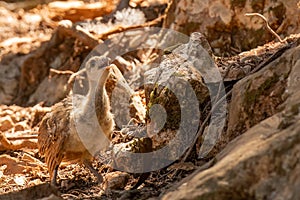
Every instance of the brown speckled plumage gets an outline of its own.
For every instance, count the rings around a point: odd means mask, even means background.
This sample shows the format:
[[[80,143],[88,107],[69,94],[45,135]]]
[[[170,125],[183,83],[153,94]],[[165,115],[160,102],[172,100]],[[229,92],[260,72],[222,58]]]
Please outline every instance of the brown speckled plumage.
[[[86,137],[88,142],[90,136],[90,141],[94,146],[97,145],[97,138],[95,142],[94,141],[96,137],[101,139],[97,134],[93,132],[94,128],[93,124],[89,124],[91,113],[93,112],[97,113],[97,121],[106,137],[110,138],[114,125],[113,116],[110,111],[110,103],[105,88],[105,84],[109,74],[110,67],[107,67],[108,63],[108,59],[104,57],[92,57],[87,63],[86,69],[89,82],[89,91],[86,97],[81,95],[66,98],[52,107],[50,112],[44,117],[40,125],[39,130],[38,143],[39,153],[44,156],[50,175],[51,184],[56,184],[56,175],[58,167],[62,161],[83,163],[97,176],[99,182],[102,178],[92,167],[90,162],[93,158],[93,156],[90,149],[86,149],[86,142],[84,145],[78,133],[76,123],[80,123],[83,127],[92,127],[87,129]],[[76,109],[73,108],[74,104],[74,99],[80,103],[76,105]],[[94,103],[95,107],[90,105]],[[99,78],[99,73],[102,76]],[[93,107],[95,110],[91,110]],[[77,118],[75,119],[75,114]]]

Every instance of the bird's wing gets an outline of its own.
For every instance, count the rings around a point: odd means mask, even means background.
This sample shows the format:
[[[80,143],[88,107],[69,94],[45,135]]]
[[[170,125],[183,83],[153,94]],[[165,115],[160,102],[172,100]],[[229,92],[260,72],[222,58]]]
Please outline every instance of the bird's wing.
[[[39,128],[38,142],[38,146],[40,154],[45,156],[45,160],[48,167],[49,172],[52,177],[52,173],[56,167],[60,164],[64,156],[63,147],[66,140],[69,136],[69,124],[70,114],[69,110],[71,106],[69,105],[69,101],[66,99],[61,102],[56,104],[52,107],[52,111],[45,116],[42,121]]]

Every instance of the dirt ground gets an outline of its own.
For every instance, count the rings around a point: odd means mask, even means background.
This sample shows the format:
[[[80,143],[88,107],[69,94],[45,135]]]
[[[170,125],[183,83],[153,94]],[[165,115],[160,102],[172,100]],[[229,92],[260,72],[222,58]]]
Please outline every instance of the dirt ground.
[[[38,125],[45,113],[49,111],[50,107],[43,107],[42,104],[31,107],[26,107],[14,105],[1,105],[0,111],[1,119],[1,128],[0,163],[1,168],[0,177],[0,193],[5,194],[49,182],[49,175],[43,159],[39,156],[37,148],[37,135]],[[64,8],[56,9],[50,6],[51,1],[1,1],[0,14],[1,33],[0,38],[0,55],[2,62],[13,59],[16,57],[25,55],[35,50],[42,44],[50,39],[60,20],[65,19],[70,19],[74,22],[90,18],[102,16],[112,11],[115,7],[117,1],[110,1],[104,2],[105,6],[95,7],[101,12],[94,12],[100,16],[89,16],[87,10],[74,6],[75,14],[68,11],[68,5]],[[123,191],[110,189],[103,191],[103,185],[98,184],[95,177],[83,166],[76,164],[69,164],[60,166],[58,178],[59,191],[64,199],[85,198],[114,199],[121,197],[133,199],[146,199],[149,197],[158,196],[161,192],[161,188],[166,188],[167,185],[187,174],[185,171],[175,174],[173,170],[169,171],[153,173],[144,184],[142,189],[138,191],[134,190],[127,194]],[[126,174],[126,178],[121,186],[114,186],[118,189],[130,189],[137,182],[138,175],[130,175]],[[108,179],[115,174],[109,166],[103,166],[97,160],[93,163],[95,168],[101,172]],[[145,1],[136,1],[131,4],[146,7],[150,5]],[[42,194],[46,188],[41,187],[37,189]],[[98,1],[85,1],[85,5],[96,2]],[[163,1],[159,4],[165,5]]]
[[[114,170],[108,165],[103,165],[97,157],[92,165],[105,177],[104,183],[99,185],[96,178],[84,167],[78,164],[61,164],[58,176],[58,187],[52,191],[48,188],[49,175],[45,161],[38,153],[37,144],[37,137],[39,124],[45,114],[50,111],[50,106],[66,97],[65,93],[55,99],[50,103],[46,101],[34,101],[30,98],[33,93],[29,90],[23,93],[14,93],[12,98],[8,99],[9,103],[0,105],[0,199],[9,199],[9,194],[17,200],[28,188],[36,187],[27,197],[36,198],[40,193],[40,198],[54,194],[60,195],[64,199],[155,199],[191,173],[213,159],[214,155],[224,148],[227,142],[220,143],[207,158],[196,159],[196,149],[192,150],[185,162],[178,162],[158,171],[151,172],[138,189],[131,189],[142,174],[130,174]],[[117,7],[118,1],[101,1],[101,4],[95,4],[99,1],[89,0],[77,4],[60,4],[47,0],[32,1],[11,0],[9,1],[0,1],[0,61],[4,64],[20,59],[26,59],[26,55],[36,51],[54,35],[60,20],[68,19],[74,23],[103,16],[108,16]],[[246,71],[241,69],[246,68],[250,71],[265,62],[271,62],[267,60],[282,48],[284,44],[272,42],[253,51],[225,58],[219,57],[215,60],[225,78],[226,91],[229,92],[236,82],[247,75]],[[151,22],[163,14],[167,6],[167,1],[159,0],[154,3],[150,1],[131,0],[129,5],[142,9],[147,19],[144,23]],[[76,62],[80,62],[90,49],[85,49],[72,40],[69,47],[76,48],[79,53],[73,57]],[[24,80],[20,85],[28,83],[33,90],[37,89],[42,81],[26,82],[29,78]],[[132,65],[124,63],[117,66],[123,66],[123,70],[132,71]],[[142,89],[136,89],[140,97],[145,103],[145,95]],[[210,106],[208,105],[203,113],[203,121],[209,113]],[[13,68],[7,68],[7,77],[13,76]],[[126,140],[120,139],[119,130],[115,130],[116,140]],[[79,70],[73,67],[61,69],[74,71]],[[112,26],[111,31],[122,31],[123,30]],[[28,76],[24,75],[23,66],[19,77]],[[42,74],[43,78],[50,76],[49,72]],[[144,59],[135,66],[143,65]],[[110,34],[99,34],[104,38]],[[4,85],[0,85],[0,90],[4,90]],[[65,48],[62,44],[59,48]],[[228,102],[230,102],[230,96],[228,96]],[[32,76],[39,76],[38,73]],[[66,83],[67,79],[61,82]],[[69,43],[60,43],[66,45]],[[292,36],[289,40],[293,40]]]

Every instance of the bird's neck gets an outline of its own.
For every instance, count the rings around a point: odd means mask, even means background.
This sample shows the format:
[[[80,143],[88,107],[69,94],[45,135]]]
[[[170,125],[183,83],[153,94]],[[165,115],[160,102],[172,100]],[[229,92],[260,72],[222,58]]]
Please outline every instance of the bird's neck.
[[[87,100],[85,106],[84,111],[91,111],[102,114],[109,110],[109,104],[107,95],[105,87],[105,85],[110,73],[109,69],[106,69],[101,73],[99,78],[94,80],[95,79],[89,79],[89,90],[87,96]]]
[[[89,88],[88,92],[86,96],[86,100],[83,106],[84,106],[83,111],[83,113],[90,113],[93,109],[95,105],[95,96],[97,89],[97,82],[95,81],[89,81]]]

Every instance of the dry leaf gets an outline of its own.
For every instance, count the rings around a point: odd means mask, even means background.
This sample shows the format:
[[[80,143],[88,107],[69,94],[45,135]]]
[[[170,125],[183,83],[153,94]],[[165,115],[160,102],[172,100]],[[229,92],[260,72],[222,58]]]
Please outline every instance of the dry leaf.
[[[14,181],[17,185],[22,186],[24,186],[26,182],[26,180],[25,176],[16,176],[14,179]]]

